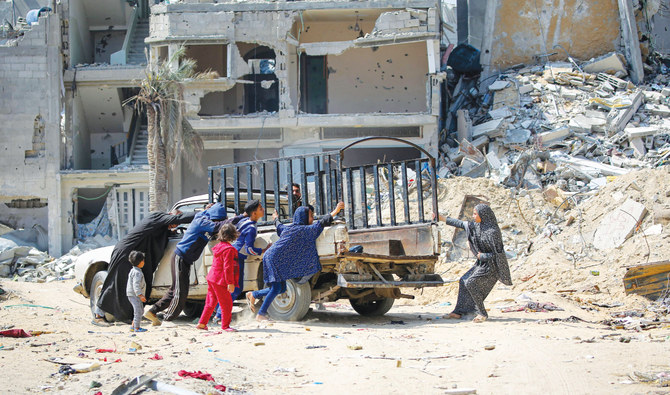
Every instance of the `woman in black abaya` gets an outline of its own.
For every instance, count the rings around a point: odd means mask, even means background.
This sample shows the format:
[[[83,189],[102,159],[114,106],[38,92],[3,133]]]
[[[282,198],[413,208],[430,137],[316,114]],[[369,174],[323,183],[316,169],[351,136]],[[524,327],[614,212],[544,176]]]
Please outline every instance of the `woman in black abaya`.
[[[501,232],[494,213],[487,204],[478,204],[473,211],[473,221],[463,221],[438,215],[440,221],[445,221],[448,225],[465,229],[470,249],[477,259],[474,266],[463,275],[459,282],[459,290],[457,302],[454,310],[446,317],[457,319],[470,313],[477,313],[474,322],[482,322],[489,318],[483,303],[497,281],[501,281],[504,285],[512,285],[509,268],[503,245]]]

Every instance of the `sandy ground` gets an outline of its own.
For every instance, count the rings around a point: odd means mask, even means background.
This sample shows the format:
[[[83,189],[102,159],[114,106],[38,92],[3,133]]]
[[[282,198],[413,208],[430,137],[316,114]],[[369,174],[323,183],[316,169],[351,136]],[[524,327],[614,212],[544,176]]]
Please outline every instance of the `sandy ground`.
[[[234,318],[238,333],[218,333],[210,326],[210,332],[198,331],[186,317],[139,334],[130,334],[128,325],[119,324],[104,329],[91,324],[88,300],[72,291],[73,281],[42,284],[10,282],[0,278],[0,287],[9,292],[0,302],[0,329],[11,327],[55,332],[25,339],[0,338],[0,366],[5,372],[0,383],[0,394],[28,393],[109,394],[121,383],[140,374],[157,375],[158,380],[200,393],[216,393],[214,383],[177,376],[179,369],[211,373],[218,384],[227,385],[228,392],[271,393],[443,393],[454,388],[473,388],[480,394],[536,393],[553,394],[624,394],[669,393],[666,389],[633,381],[628,377],[633,371],[654,372],[670,370],[670,326],[641,332],[614,330],[597,323],[607,312],[582,310],[576,303],[552,293],[532,294],[535,299],[555,303],[566,310],[546,313],[502,313],[499,306],[508,305],[518,293],[500,286],[487,299],[491,319],[483,324],[438,318],[451,309],[452,299],[423,305],[417,301],[406,301],[396,306],[384,317],[370,318],[358,316],[346,302],[326,304],[326,311],[311,311],[302,322],[278,322],[262,325],[252,320],[249,312],[236,306]],[[56,373],[60,366],[46,359],[60,357],[69,362],[108,360],[96,371],[65,376]],[[574,315],[589,322],[547,322],[547,318],[565,318]],[[96,353],[96,348],[115,349],[114,353]],[[14,306],[19,304],[35,304],[57,308]],[[133,342],[142,346],[141,350],[129,352]],[[101,388],[89,389],[92,381],[102,383]],[[157,361],[148,358],[156,354],[164,358]],[[629,343],[620,342],[621,337],[632,339]]]

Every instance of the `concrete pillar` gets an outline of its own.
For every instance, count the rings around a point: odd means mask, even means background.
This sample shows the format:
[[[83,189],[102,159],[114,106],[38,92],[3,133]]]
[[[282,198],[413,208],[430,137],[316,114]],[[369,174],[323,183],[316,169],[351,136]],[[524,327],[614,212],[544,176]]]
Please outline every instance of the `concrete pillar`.
[[[618,0],[620,20],[622,36],[625,48],[625,56],[630,68],[630,77],[633,83],[638,84],[642,83],[644,79],[644,70],[641,56],[639,39],[633,5],[631,0]]]

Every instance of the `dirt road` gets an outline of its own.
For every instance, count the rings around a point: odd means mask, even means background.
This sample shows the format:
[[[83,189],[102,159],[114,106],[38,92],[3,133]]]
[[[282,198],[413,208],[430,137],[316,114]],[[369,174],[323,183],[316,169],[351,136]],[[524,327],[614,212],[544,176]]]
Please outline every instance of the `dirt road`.
[[[311,311],[304,321],[293,323],[279,322],[261,325],[252,320],[248,311],[235,307],[234,324],[240,332],[218,334],[211,326],[209,334],[198,331],[187,317],[136,335],[129,332],[129,325],[118,324],[104,329],[91,324],[88,300],[72,291],[73,281],[43,284],[10,282],[2,279],[0,285],[9,294],[0,300],[0,327],[55,332],[25,339],[0,338],[0,367],[4,371],[0,389],[3,394],[30,393],[109,394],[125,380],[143,374],[156,375],[158,380],[200,393],[216,393],[214,383],[228,386],[229,392],[272,393],[441,393],[454,388],[473,388],[480,394],[578,394],[647,393],[662,389],[631,381],[627,375],[634,371],[650,372],[669,369],[670,344],[668,327],[641,332],[614,331],[598,323],[604,313],[586,312],[565,299],[547,294],[537,294],[538,298],[560,305],[565,311],[542,313],[502,313],[499,307],[515,297],[513,291],[496,289],[488,299],[491,319],[484,324],[438,319],[449,310],[448,301],[422,306],[410,301],[395,307],[384,318],[359,317],[346,302],[326,305],[326,311]],[[67,362],[98,361],[103,366],[96,371],[65,376],[57,374],[60,366],[46,359],[60,357]],[[216,382],[179,377],[176,372],[181,370],[209,372]],[[589,322],[545,322],[549,318],[566,318],[574,315]],[[117,350],[111,353],[96,353],[97,348]],[[99,388],[89,388],[94,380],[102,384]],[[622,336],[631,338],[629,343],[620,342]],[[32,304],[56,308],[18,306]],[[151,360],[157,353],[163,360]]]

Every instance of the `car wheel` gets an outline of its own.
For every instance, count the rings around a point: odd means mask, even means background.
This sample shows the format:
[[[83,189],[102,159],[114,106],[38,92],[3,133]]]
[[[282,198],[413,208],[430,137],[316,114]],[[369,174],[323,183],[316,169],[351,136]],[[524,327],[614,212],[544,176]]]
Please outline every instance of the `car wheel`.
[[[96,273],[93,278],[89,291],[90,307],[93,318],[95,318],[95,309],[102,292],[102,288],[109,272],[103,270]],[[105,312],[105,319],[109,322],[115,321],[114,316]]]
[[[187,302],[183,310],[184,314],[189,318],[193,319],[194,318],[199,318],[201,315],[204,308],[204,303],[198,302]]]
[[[350,299],[350,303],[354,310],[358,313],[363,316],[382,316],[390,310],[394,303],[395,299],[393,298],[383,298],[383,299],[371,301],[363,302],[358,301],[355,299]]]
[[[309,282],[299,284],[293,280],[286,280],[286,292],[277,296],[269,308],[268,313],[272,319],[286,321],[298,321],[302,319],[308,311],[311,303],[311,287]]]

